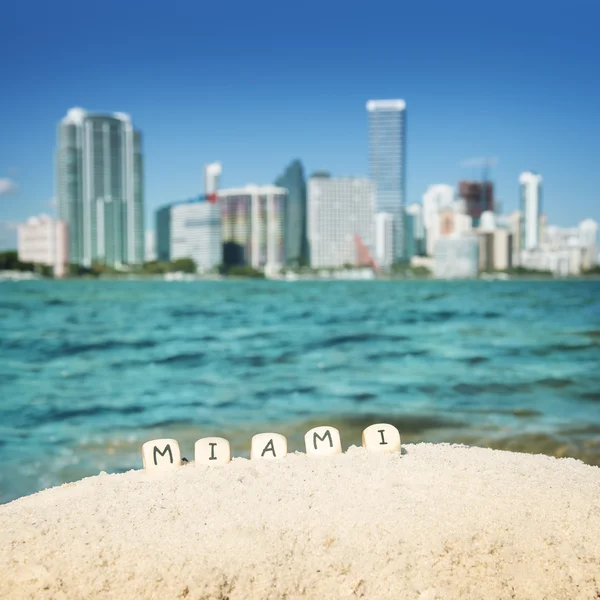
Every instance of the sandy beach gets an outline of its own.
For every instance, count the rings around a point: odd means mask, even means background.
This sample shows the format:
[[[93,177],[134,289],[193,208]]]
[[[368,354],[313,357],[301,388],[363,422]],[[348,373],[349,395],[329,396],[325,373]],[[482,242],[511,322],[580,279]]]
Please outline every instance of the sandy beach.
[[[442,444],[405,445],[402,454],[378,455],[353,447],[343,455],[313,459],[297,453],[277,461],[249,461],[241,458],[219,467],[194,467],[193,463],[169,472],[151,476],[139,470],[117,475],[101,475],[51,489],[0,506],[0,597],[8,599],[143,598],[235,599],[264,598],[412,598],[429,599],[511,598],[594,599],[600,597],[600,469],[578,461]]]

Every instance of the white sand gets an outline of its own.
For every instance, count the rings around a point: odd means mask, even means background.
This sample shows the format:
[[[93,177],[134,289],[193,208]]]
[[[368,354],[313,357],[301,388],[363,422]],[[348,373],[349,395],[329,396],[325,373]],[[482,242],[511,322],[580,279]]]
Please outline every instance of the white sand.
[[[353,447],[344,455],[318,459],[296,454],[279,461],[264,462],[235,459],[231,464],[216,468],[187,466],[153,478],[140,471],[94,477],[55,488],[0,506],[0,599],[91,598],[189,599],[344,598],[499,599],[503,598],[600,599],[600,470],[577,461],[447,445],[407,445],[403,455],[380,456]]]

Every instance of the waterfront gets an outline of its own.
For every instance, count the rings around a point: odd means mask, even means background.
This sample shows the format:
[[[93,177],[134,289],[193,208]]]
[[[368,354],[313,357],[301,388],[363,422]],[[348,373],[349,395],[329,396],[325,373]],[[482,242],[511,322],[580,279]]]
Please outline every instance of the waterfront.
[[[140,444],[155,437],[174,437],[181,442],[183,455],[191,459],[194,440],[209,434],[231,438],[234,455],[248,455],[251,434],[271,429],[289,435],[290,450],[301,450],[303,433],[315,423],[338,425],[344,446],[359,444],[361,427],[382,420],[397,424],[404,441],[449,441],[574,457],[600,465],[600,283],[592,281],[445,282],[429,281],[280,282],[28,281],[0,285],[0,498],[2,502],[59,483],[97,474],[141,467]]]

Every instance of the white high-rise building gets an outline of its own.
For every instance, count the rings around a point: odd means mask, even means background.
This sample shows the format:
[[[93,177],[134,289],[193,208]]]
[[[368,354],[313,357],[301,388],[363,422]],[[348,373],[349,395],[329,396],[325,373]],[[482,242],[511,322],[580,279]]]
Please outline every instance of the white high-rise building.
[[[521,211],[515,211],[506,216],[508,228],[510,231],[512,239],[512,246],[511,250],[513,266],[519,266],[521,259],[522,239],[523,237],[522,232],[523,220]]]
[[[444,184],[430,185],[423,195],[422,203],[423,209],[423,224],[425,229],[426,245],[426,251],[429,256],[433,256],[436,241],[439,237],[439,213],[444,209],[451,207],[455,207],[459,213],[464,212],[461,205],[455,205],[455,201],[456,195],[455,190],[452,186]]]
[[[580,223],[578,227],[579,233],[580,244],[585,247],[597,246],[598,234],[598,223],[591,219],[586,219]]]
[[[156,252],[156,236],[155,231],[151,230],[147,230],[145,233],[145,261],[150,262],[155,261],[157,257]]]
[[[52,267],[55,277],[61,277],[66,275],[69,262],[69,250],[68,227],[64,221],[58,221],[45,214],[37,217],[30,217],[27,222],[18,226],[18,257],[21,262],[27,262]]]
[[[181,202],[171,206],[170,215],[170,257],[172,261],[181,258],[191,258],[195,261],[198,272],[204,272],[209,271],[222,263],[221,223],[219,203],[202,200],[197,201]]]
[[[598,223],[590,218],[580,222],[578,227],[580,244],[583,250],[582,269],[586,270],[594,268],[598,263]]]
[[[400,99],[391,100],[369,100],[366,105],[369,122],[369,157],[370,175],[376,187],[376,212],[392,214],[394,219],[394,261],[401,261],[407,259],[407,252],[405,234],[405,222],[406,152],[405,134],[406,128],[406,102]]]
[[[222,230],[222,241],[225,247],[224,254],[224,262],[230,264],[247,264],[257,269],[264,269],[266,273],[275,273],[284,265],[286,260],[284,231],[285,225],[285,205],[288,193],[286,189],[271,185],[260,186],[250,185],[241,188],[219,190],[219,202],[221,206]]]
[[[57,201],[59,218],[68,224],[71,262],[90,267],[94,261],[115,267],[127,264],[141,264],[144,260],[143,167],[140,132],[134,129],[130,116],[124,113],[100,114],[90,113],[80,108],[72,108],[60,122],[58,130],[57,171]]]
[[[394,225],[394,216],[390,213],[378,212],[375,216],[375,258],[379,266],[386,268],[390,267],[394,261],[393,247]]]
[[[344,178],[312,177],[308,183],[308,237],[310,248],[311,266],[315,268],[340,267],[348,264],[356,265],[358,261],[358,247],[360,242],[372,252],[374,248],[375,236],[375,184],[367,178]],[[389,219],[386,227],[389,232]]]
[[[220,177],[222,173],[222,165],[218,162],[214,162],[204,166],[204,184],[205,194],[208,195],[216,194],[218,192],[220,185]]]
[[[542,176],[531,172],[522,172],[519,178],[521,193],[521,211],[523,215],[524,222],[523,231],[523,247],[528,250],[539,247],[540,241],[540,222],[542,199]]]

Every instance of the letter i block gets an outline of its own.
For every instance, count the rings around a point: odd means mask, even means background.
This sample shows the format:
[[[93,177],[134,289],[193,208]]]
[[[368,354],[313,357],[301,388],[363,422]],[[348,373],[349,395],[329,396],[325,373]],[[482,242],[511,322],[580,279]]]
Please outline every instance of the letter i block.
[[[269,460],[282,458],[287,455],[287,440],[285,436],[275,433],[261,433],[253,436],[251,443],[251,460],[260,459],[267,459]]]
[[[143,468],[147,471],[161,471],[171,469],[182,465],[180,446],[175,439],[159,439],[146,442],[142,447]]]
[[[328,456],[342,453],[341,439],[339,431],[336,428],[328,426],[321,426],[309,430],[305,435],[306,454],[310,456]]]
[[[368,427],[363,431],[362,438],[362,443],[363,447],[370,451],[384,453],[389,453],[400,452],[401,448],[401,441],[400,434],[397,428],[389,424],[385,424],[381,423],[372,425]]]
[[[230,463],[231,455],[230,444],[228,440],[220,437],[206,437],[195,442],[195,466],[206,465],[217,465]]]

